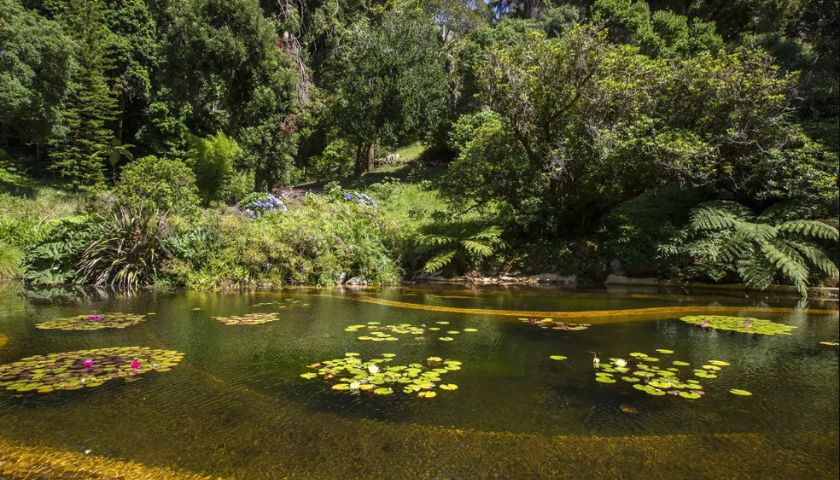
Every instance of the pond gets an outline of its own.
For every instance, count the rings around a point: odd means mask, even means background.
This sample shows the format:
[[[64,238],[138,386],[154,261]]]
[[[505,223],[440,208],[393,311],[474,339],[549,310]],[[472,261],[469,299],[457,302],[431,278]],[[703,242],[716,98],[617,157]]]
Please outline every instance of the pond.
[[[83,471],[110,479],[108,472],[134,471],[127,478],[748,478],[835,478],[838,472],[838,318],[837,301],[753,298],[738,296],[689,296],[640,291],[603,291],[409,286],[382,290],[291,290],[278,292],[146,294],[57,303],[25,300],[17,285],[0,286],[0,365],[51,353],[78,352],[6,370],[6,388],[0,388],[0,478],[53,478],[42,473]],[[752,318],[795,327],[768,335],[679,319],[703,315]],[[734,320],[738,329],[760,327],[756,320]]]

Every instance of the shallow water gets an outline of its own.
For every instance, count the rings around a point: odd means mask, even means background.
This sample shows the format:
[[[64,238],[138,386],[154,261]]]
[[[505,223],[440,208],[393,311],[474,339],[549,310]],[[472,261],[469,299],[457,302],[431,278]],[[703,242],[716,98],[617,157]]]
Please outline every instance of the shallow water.
[[[24,301],[15,285],[0,290],[0,336],[8,339],[0,349],[0,364],[33,355],[114,346],[144,346],[177,350],[186,354],[183,362],[169,372],[147,374],[138,382],[112,381],[99,388],[43,395],[0,392],[0,438],[8,444],[81,452],[199,474],[239,478],[558,478],[721,477],[787,478],[807,472],[809,478],[833,478],[838,472],[838,349],[817,343],[838,340],[837,303],[812,301],[806,307],[824,311],[806,314],[794,300],[672,295],[653,292],[564,291],[553,289],[449,289],[416,287],[371,291],[297,290],[243,294],[153,294],[56,304]],[[398,393],[387,397],[334,392],[323,381],[300,379],[308,364],[342,356],[346,352],[359,352],[364,359],[392,351],[396,364],[408,364],[436,356],[463,361],[462,369],[444,376],[459,389],[427,400]],[[633,351],[654,354],[657,347],[676,351],[667,358],[701,365],[714,358],[731,362],[716,379],[703,381],[707,394],[699,400],[648,396],[625,385],[595,383],[591,358],[624,357]],[[678,321],[684,311],[666,312],[661,307],[696,307],[696,313],[727,306],[744,316],[764,318],[800,327],[790,336],[766,336],[708,331]],[[33,325],[52,318],[107,311],[156,313],[141,324],[124,329],[77,332],[37,330]],[[439,326],[442,332],[429,332],[421,339],[403,335],[397,342],[363,342],[344,327],[371,321]],[[515,311],[570,312],[593,327],[579,332],[544,330],[518,320]],[[280,311],[280,321],[254,326],[225,326],[211,316]],[[475,328],[478,332],[456,334],[452,343],[438,341],[443,331]],[[302,303],[280,310],[274,305],[254,304],[297,299]],[[732,388],[746,389],[754,395],[740,398],[727,392]],[[569,357],[561,363],[549,359],[550,354]]]

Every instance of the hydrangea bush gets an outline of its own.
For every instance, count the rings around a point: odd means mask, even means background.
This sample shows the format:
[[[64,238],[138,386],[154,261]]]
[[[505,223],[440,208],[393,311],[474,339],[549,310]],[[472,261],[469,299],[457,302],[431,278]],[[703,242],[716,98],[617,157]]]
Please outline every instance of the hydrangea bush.
[[[286,212],[288,209],[282,201],[276,197],[268,193],[263,193],[255,192],[246,196],[240,203],[241,208],[245,214],[252,218],[256,218],[261,216],[266,213],[273,212]]]
[[[369,196],[365,194],[356,192],[352,192],[345,191],[343,194],[343,200],[350,202],[355,202],[359,204],[371,206],[375,207],[377,205],[375,200],[374,200]]]

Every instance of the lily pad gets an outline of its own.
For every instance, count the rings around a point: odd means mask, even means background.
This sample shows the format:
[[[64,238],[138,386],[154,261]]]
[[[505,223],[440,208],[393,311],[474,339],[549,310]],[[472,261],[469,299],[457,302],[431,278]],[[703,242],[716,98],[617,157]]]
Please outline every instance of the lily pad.
[[[688,316],[680,318],[684,322],[700,326],[702,328],[706,328],[752,334],[771,335],[789,335],[798,327],[774,322],[768,320],[755,318],[711,315],[699,315],[697,316]]]
[[[835,347],[840,346],[840,342],[824,341],[820,341],[819,344],[827,346],[833,346]]]
[[[250,313],[245,315],[222,317],[212,317],[216,320],[225,325],[256,325],[263,324],[279,320],[279,315],[276,313]]]
[[[366,361],[362,359],[354,352],[350,352],[343,358],[328,360],[307,365],[316,372],[301,374],[301,378],[310,379],[318,377],[332,385],[333,390],[357,394],[368,392],[377,395],[390,395],[396,392],[410,394],[421,391],[431,391],[438,387],[444,390],[457,390],[456,384],[441,384],[441,377],[451,371],[460,369],[461,362],[449,359],[445,360],[440,357],[430,357],[426,359],[427,367],[419,363],[413,363],[406,365],[393,365],[392,363],[396,354],[384,354],[378,358],[372,358]],[[429,399],[435,395],[423,395]]]
[[[46,321],[35,325],[36,328],[44,330],[87,331],[111,328],[120,329],[135,325],[145,320],[146,315],[127,313],[111,312],[100,314],[85,314],[67,318],[60,318]]]
[[[751,392],[741,389],[730,389],[729,392],[735,395],[742,396],[751,396],[752,394]]]
[[[540,319],[536,317],[524,318],[519,318],[520,321],[528,323],[541,329],[548,329],[560,331],[580,331],[589,329],[592,324],[582,323],[574,323],[564,322],[556,319],[548,318]]]
[[[558,355],[551,355],[549,358],[552,360],[558,361],[562,361],[567,359],[567,357],[566,356]]]
[[[665,349],[656,349],[656,352],[663,354],[673,354],[674,352],[673,350]]]
[[[467,332],[471,333],[478,332],[478,329],[474,328],[465,328],[464,327],[463,332]]]
[[[452,337],[439,337],[439,340],[442,341],[446,342],[450,342],[454,340]]]
[[[111,380],[120,379],[129,380],[152,371],[163,372],[168,371],[182,360],[183,354],[175,351],[153,349],[145,347],[115,347],[111,348],[94,349],[27,357],[16,362],[0,366],[0,387],[11,391],[48,393],[59,390],[77,390],[84,387],[93,388]]]
[[[620,377],[624,384],[631,384],[632,388],[652,396],[662,396],[666,395],[688,399],[697,399],[703,396],[703,388],[698,379],[683,380],[693,372],[694,376],[698,378],[708,379],[717,378],[716,371],[721,370],[721,366],[712,364],[723,361],[711,361],[702,368],[691,370],[684,367],[690,367],[689,362],[677,361],[670,362],[674,366],[660,367],[656,363],[648,364],[655,359],[640,352],[629,353],[629,359],[613,357],[601,362],[595,366],[595,380],[600,383],[610,384],[616,383],[613,374],[631,372]]]

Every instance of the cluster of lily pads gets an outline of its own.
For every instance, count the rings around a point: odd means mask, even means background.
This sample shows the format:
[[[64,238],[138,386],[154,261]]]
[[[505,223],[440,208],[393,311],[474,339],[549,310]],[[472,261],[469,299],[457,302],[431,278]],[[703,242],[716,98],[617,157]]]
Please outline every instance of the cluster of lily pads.
[[[472,333],[479,331],[474,328],[465,328],[461,330],[444,330],[449,323],[448,321],[438,321],[434,326],[428,326],[424,324],[418,325],[414,325],[405,323],[401,324],[380,324],[382,322],[372,321],[364,324],[351,325],[345,328],[345,332],[360,332],[364,330],[367,334],[358,336],[358,340],[375,342],[388,341],[399,341],[399,335],[409,335],[413,336],[417,339],[424,339],[427,332],[443,332],[447,335],[438,337],[439,341],[449,342],[454,340],[453,335],[458,335],[463,332]]]
[[[462,363],[455,360],[445,360],[439,357],[430,357],[426,359],[425,364],[413,363],[406,365],[390,365],[396,355],[392,353],[384,353],[379,357],[365,361],[360,358],[357,352],[346,353],[344,357],[320,362],[307,366],[316,371],[300,374],[302,378],[309,380],[319,378],[332,384],[332,390],[355,394],[370,393],[376,395],[389,395],[399,392],[424,398],[432,398],[437,396],[435,389],[450,391],[458,389],[457,385],[449,383],[442,383],[442,376],[452,371],[460,370]]]
[[[253,304],[250,306],[255,307],[275,306],[281,310],[290,306],[308,307],[309,304],[297,299],[283,299],[275,302],[262,302]]]
[[[542,329],[548,329],[564,331],[580,331],[589,329],[592,324],[580,323],[569,323],[550,318],[545,318],[541,319],[537,317],[522,317],[518,320],[536,326]]]
[[[704,329],[709,328],[719,330],[733,331],[743,333],[767,335],[788,335],[798,327],[774,322],[764,319],[728,316],[706,315],[699,315],[695,316],[686,316],[681,318],[682,321],[691,324],[697,325]]]
[[[183,359],[183,354],[176,351],[155,349],[144,347],[115,347],[31,356],[9,364],[0,365],[0,388],[20,393],[28,392],[47,393],[62,390],[75,390],[98,387],[110,380],[121,379],[128,381],[136,380],[140,375],[153,371],[164,372],[168,371]]]
[[[222,317],[212,317],[216,320],[226,325],[256,325],[263,324],[279,320],[279,315],[275,313],[248,313],[250,314]]]
[[[85,314],[72,317],[54,319],[34,325],[36,328],[45,330],[86,331],[110,328],[115,328],[120,329],[135,325],[145,320],[146,316],[141,314],[112,312],[103,314]]]
[[[705,364],[694,369],[689,374],[692,365],[688,362],[677,360],[668,362],[663,359],[640,352],[632,352],[628,359],[620,358],[611,358],[607,361],[601,361],[596,357],[593,363],[596,369],[595,380],[600,383],[614,384],[620,381],[627,384],[631,384],[633,388],[653,396],[672,395],[687,399],[700,399],[705,393],[701,380],[717,378],[719,372],[730,363],[720,360],[710,360]],[[745,396],[752,395],[747,391],[733,388],[729,393]],[[674,351],[666,349],[657,349],[658,353],[664,356],[672,355]]]

